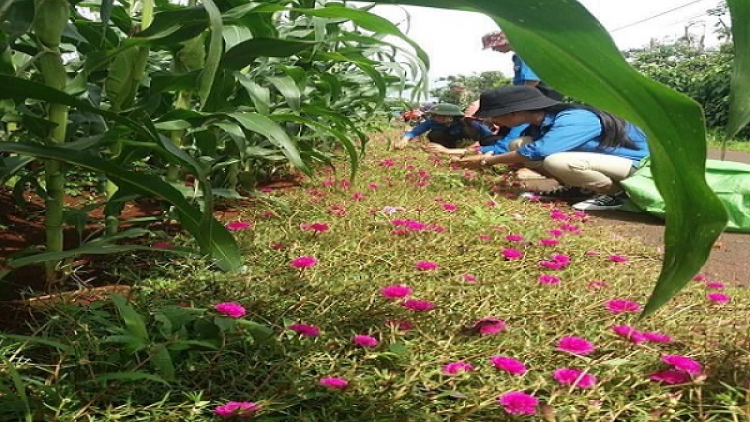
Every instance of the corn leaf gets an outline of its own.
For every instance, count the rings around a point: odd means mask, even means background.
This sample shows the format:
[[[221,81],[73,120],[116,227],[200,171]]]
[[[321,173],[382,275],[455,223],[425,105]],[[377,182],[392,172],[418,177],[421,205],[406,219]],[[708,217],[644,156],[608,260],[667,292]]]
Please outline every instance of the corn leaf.
[[[730,84],[729,109],[729,118],[726,133],[726,138],[732,138],[750,122],[750,75],[750,24],[750,1],[744,0],[728,0],[727,3],[730,9],[732,22],[732,32],[735,52],[733,73]]]

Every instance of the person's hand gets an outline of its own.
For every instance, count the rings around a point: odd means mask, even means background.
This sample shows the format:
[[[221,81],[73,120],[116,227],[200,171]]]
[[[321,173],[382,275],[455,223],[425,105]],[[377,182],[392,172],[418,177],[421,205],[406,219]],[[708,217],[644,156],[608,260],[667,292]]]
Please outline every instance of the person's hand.
[[[402,137],[401,139],[395,142],[394,141],[393,147],[394,149],[399,150],[404,149],[407,145],[410,139],[406,137]]]
[[[424,148],[425,151],[429,153],[436,154],[447,154],[449,153],[449,149],[442,145],[435,143],[428,143]]]
[[[492,156],[491,151],[490,153],[468,156],[460,158],[453,158],[451,161],[456,164],[460,167],[475,170],[485,167],[482,163],[483,161]]]

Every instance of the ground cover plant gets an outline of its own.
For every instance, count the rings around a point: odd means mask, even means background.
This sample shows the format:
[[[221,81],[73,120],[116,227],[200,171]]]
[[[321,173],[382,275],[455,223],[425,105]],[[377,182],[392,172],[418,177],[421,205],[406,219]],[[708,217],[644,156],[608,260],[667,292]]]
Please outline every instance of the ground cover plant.
[[[637,319],[661,266],[660,252],[588,224],[592,217],[564,205],[530,202],[517,198],[513,180],[504,173],[478,173],[451,169],[446,161],[413,147],[398,153],[387,152],[385,139],[376,137],[361,167],[361,176],[352,183],[345,168],[322,170],[320,178],[308,179],[298,188],[267,191],[276,201],[249,207],[224,224],[235,236],[248,265],[241,274],[220,273],[206,267],[205,261],[178,256],[155,256],[152,275],[132,281],[137,290],[129,301],[122,297],[85,307],[59,306],[29,326],[34,337],[3,335],[0,387],[1,420],[163,420],[200,421],[253,418],[262,421],[510,421],[515,420],[580,421],[625,420],[736,421],[748,419],[748,291],[698,276],[673,300],[647,319]],[[177,236],[160,247],[188,246],[194,240]],[[129,262],[124,256],[110,270],[124,276]]]

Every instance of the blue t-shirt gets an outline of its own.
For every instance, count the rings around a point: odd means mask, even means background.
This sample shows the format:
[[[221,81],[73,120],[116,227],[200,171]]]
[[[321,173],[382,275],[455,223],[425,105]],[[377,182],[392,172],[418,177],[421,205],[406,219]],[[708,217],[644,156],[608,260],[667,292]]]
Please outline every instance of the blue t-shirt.
[[[513,54],[512,58],[514,66],[514,70],[513,85],[517,86],[521,85],[525,85],[525,81],[533,81],[540,82],[541,80],[539,76],[517,55]]]
[[[601,121],[595,113],[582,109],[568,109],[555,114],[546,114],[541,125],[543,135],[534,142],[527,144],[516,151],[521,155],[532,161],[541,160],[555,153],[573,151],[598,153],[617,156],[633,160],[633,165],[637,166],[640,161],[649,155],[649,149],[644,132],[636,126],[628,122],[625,129],[627,134],[633,143],[638,149],[632,149],[623,147],[599,148],[602,131]]]
[[[497,155],[509,152],[508,146],[510,142],[522,136],[522,133],[529,125],[525,123],[518,126],[510,128],[509,132],[504,138],[498,139],[496,143],[492,145],[480,147],[480,151],[483,153],[493,152],[493,155]]]
[[[402,135],[411,139],[415,137],[431,131],[442,132],[446,132],[450,135],[455,136],[459,136],[463,130],[463,125],[460,120],[453,122],[449,125],[439,124],[432,119],[429,119],[416,126]],[[480,137],[491,136],[492,134],[491,130],[486,126],[476,121],[470,121],[469,124],[479,132]]]

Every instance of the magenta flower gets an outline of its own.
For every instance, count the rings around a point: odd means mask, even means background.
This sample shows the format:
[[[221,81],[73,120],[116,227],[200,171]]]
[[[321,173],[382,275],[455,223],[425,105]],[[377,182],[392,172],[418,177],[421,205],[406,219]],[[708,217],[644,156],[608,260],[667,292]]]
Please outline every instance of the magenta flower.
[[[457,375],[464,372],[469,372],[474,370],[474,366],[468,363],[461,361],[457,361],[444,365],[442,369],[442,373],[446,375]]]
[[[633,313],[641,311],[641,305],[636,302],[628,300],[620,299],[614,299],[608,301],[604,304],[608,311],[615,314],[624,313]]]
[[[442,209],[448,212],[453,212],[457,210],[458,208],[456,205],[448,203],[444,204],[443,203]]]
[[[720,282],[714,281],[713,281],[705,283],[705,287],[708,289],[718,290],[722,290],[725,289],[725,284]]]
[[[215,305],[214,308],[216,311],[224,315],[234,318],[240,318],[246,314],[246,310],[243,306],[238,303],[234,302],[223,302]]]
[[[563,230],[559,229],[551,229],[549,232],[551,236],[556,237],[558,237],[563,236],[564,232]]]
[[[558,270],[562,269],[566,267],[566,264],[561,262],[553,261],[540,261],[539,264],[541,267],[553,270]]]
[[[540,245],[545,246],[555,246],[559,244],[559,240],[551,238],[544,238],[539,240]]]
[[[424,223],[417,221],[411,220],[407,220],[404,225],[405,225],[408,230],[413,231],[422,231],[426,229],[427,225]]]
[[[601,254],[597,251],[591,250],[587,251],[585,253],[586,256],[598,256]]]
[[[523,362],[510,357],[504,356],[491,356],[489,359],[494,366],[498,369],[506,372],[512,375],[522,375],[526,373],[527,369]]]
[[[524,236],[517,234],[509,234],[505,236],[505,238],[506,240],[514,242],[520,242],[524,240],[525,239]]]
[[[476,277],[470,274],[464,274],[462,277],[463,282],[472,283],[476,282]]]
[[[153,248],[164,249],[169,249],[174,248],[175,245],[171,243],[167,242],[155,242],[151,244],[152,249]]]
[[[523,253],[517,250],[513,249],[505,249],[502,251],[503,257],[504,255],[505,260],[516,260],[520,259],[523,255]]]
[[[303,256],[292,260],[289,264],[290,266],[301,269],[304,268],[311,268],[317,264],[317,258],[310,256]]]
[[[356,345],[367,348],[372,348],[378,346],[379,342],[376,338],[368,335],[356,335],[351,339]]]
[[[651,381],[659,382],[670,385],[681,384],[688,383],[691,379],[689,374],[680,371],[672,370],[662,370],[654,373],[649,376]]]
[[[682,355],[666,355],[662,357],[662,362],[672,366],[676,370],[683,371],[688,373],[692,375],[696,375],[702,373],[702,368],[700,363],[692,359]]]
[[[615,255],[611,255],[607,258],[609,261],[621,263],[625,263],[629,261],[628,257],[621,255],[613,254]]]
[[[629,340],[636,344],[641,343],[647,340],[644,334],[632,327],[628,325],[616,325],[611,327],[612,331],[619,336]]]
[[[409,331],[414,328],[414,324],[408,321],[402,320],[386,320],[385,325],[394,327],[395,328],[400,331],[404,331],[405,332]]]
[[[253,227],[252,223],[248,222],[238,221],[234,221],[232,222],[226,223],[225,226],[228,230],[233,231],[238,231],[247,229]]]
[[[580,370],[568,368],[559,368],[553,372],[553,379],[559,383],[565,385],[569,385],[584,389],[591,388],[597,383],[597,379],[594,375],[586,373]]]
[[[731,300],[729,296],[725,294],[721,293],[708,293],[707,295],[707,299],[715,303],[721,304],[725,304],[729,302]]]
[[[540,275],[538,278],[538,282],[545,285],[552,285],[559,284],[561,280],[557,277],[553,275]]]
[[[319,380],[319,384],[331,390],[339,390],[344,388],[348,386],[349,382],[343,378],[337,377],[324,377]]]
[[[258,412],[261,410],[261,406],[253,402],[239,402],[231,401],[219,406],[214,409],[214,414],[222,418],[238,418],[245,419],[253,417]]]
[[[431,302],[423,300],[407,299],[401,305],[403,307],[416,312],[427,311],[431,310],[435,308],[435,304]]]
[[[288,326],[287,329],[294,331],[300,335],[304,337],[314,337],[320,335],[320,330],[315,326],[306,324],[296,323]]]
[[[439,267],[437,263],[430,261],[418,261],[415,266],[418,270],[423,271],[435,270]]]
[[[567,336],[560,339],[557,345],[557,350],[558,350],[576,355],[580,355],[583,356],[591,354],[595,350],[595,346],[590,342],[584,338],[572,336]]]
[[[571,260],[569,256],[564,254],[553,254],[551,257],[552,261],[562,263],[560,264],[569,265],[571,261]]]
[[[406,285],[393,285],[382,288],[380,292],[385,298],[389,300],[393,300],[403,298],[408,296],[413,293],[413,289]]]
[[[536,413],[539,400],[533,396],[519,391],[511,391],[498,397],[498,403],[503,406],[506,413],[513,415],[532,415]]]
[[[695,281],[706,281],[706,279],[707,279],[705,275],[698,274],[693,277],[694,282]]]
[[[364,194],[360,193],[361,192],[357,192],[352,195],[352,200],[357,201],[361,201],[363,198],[364,200]]]
[[[587,284],[587,288],[591,290],[601,289],[609,287],[607,286],[609,285],[605,282],[600,280],[596,280]]]
[[[653,343],[670,343],[674,340],[670,336],[657,332],[644,332],[643,335],[646,340]]]
[[[328,224],[319,222],[316,222],[312,223],[304,223],[300,224],[300,228],[303,230],[308,231],[313,231],[317,233],[322,232],[328,231],[330,229],[329,228]]]
[[[368,186],[369,189],[373,189],[374,190],[379,188],[379,185],[376,183],[369,183]]]
[[[502,332],[506,330],[507,326],[506,322],[498,318],[494,317],[486,317],[476,321],[473,325],[472,329],[481,335],[494,335]]]

